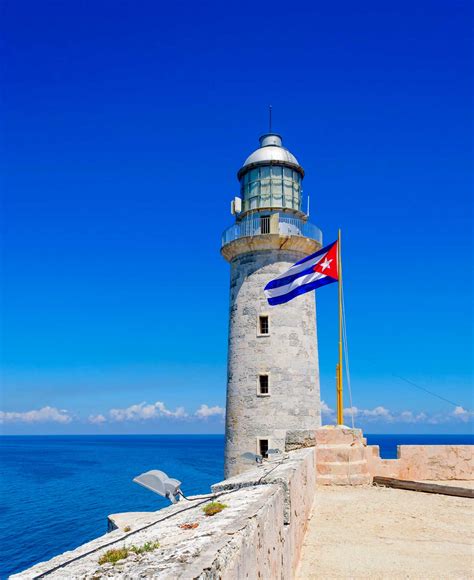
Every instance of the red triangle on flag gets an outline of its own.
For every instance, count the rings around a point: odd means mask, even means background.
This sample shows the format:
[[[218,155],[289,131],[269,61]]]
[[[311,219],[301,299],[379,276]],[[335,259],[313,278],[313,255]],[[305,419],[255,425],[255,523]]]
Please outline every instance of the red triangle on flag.
[[[318,263],[313,266],[314,271],[325,275],[330,277],[338,281],[338,243],[336,240],[324,257],[323,256]]]

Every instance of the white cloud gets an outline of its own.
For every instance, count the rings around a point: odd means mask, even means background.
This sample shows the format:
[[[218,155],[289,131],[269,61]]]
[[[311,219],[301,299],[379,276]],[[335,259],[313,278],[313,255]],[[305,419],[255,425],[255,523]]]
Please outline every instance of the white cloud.
[[[160,402],[155,402],[155,406],[160,413],[164,416],[179,418],[187,417],[187,414],[184,408],[185,407],[179,407],[173,412],[169,410],[165,407],[164,403]]]
[[[461,406],[456,406],[454,410],[451,414],[454,418],[458,419],[464,422],[468,422],[469,420],[474,414],[473,412],[466,410]]]
[[[378,406],[371,409],[361,409],[355,406],[344,409],[344,414],[348,415],[352,415],[356,417],[368,419],[378,420],[382,419],[388,421],[393,421],[393,415],[389,410],[382,406]]]
[[[428,415],[424,412],[417,413],[411,412],[413,411],[406,410],[397,415],[396,414],[393,416],[393,420],[408,423],[427,423],[429,419]]]
[[[178,420],[190,418],[184,407],[178,407],[173,411],[167,408],[163,402],[158,401],[154,403],[143,402],[131,405],[125,408],[113,408],[104,414],[91,415],[87,418],[89,423],[99,425],[108,422],[143,421],[151,420],[161,418],[166,418]],[[211,406],[202,403],[193,416],[204,421],[210,417],[219,417],[224,418],[225,414],[225,409],[217,405]]]
[[[12,423],[16,422],[29,423],[53,422],[65,424],[71,422],[72,418],[68,411],[63,409],[58,409],[55,407],[45,406],[40,409],[23,412],[8,412],[0,411],[0,423]]]
[[[378,406],[372,409],[367,409],[361,410],[361,414],[365,417],[380,419],[384,419],[388,421],[393,421],[393,415],[389,410],[382,406]]]
[[[100,414],[96,415],[90,415],[88,419],[88,422],[92,424],[97,424],[97,425],[105,423],[107,420],[104,415]]]
[[[321,400],[321,411],[323,415],[329,415],[329,416],[334,414],[334,410],[327,405],[324,400]]]
[[[110,409],[109,414],[110,420],[115,422],[132,421],[140,421],[160,418],[165,417],[177,419],[182,419],[188,416],[184,408],[179,406],[175,411],[168,410],[162,401],[157,401],[156,403],[148,404],[144,402],[132,405],[126,408]]]
[[[206,404],[202,404],[196,412],[195,414],[198,418],[202,419],[206,419],[213,416],[220,416],[223,418],[225,415],[225,409],[219,406],[214,406],[210,407]]]

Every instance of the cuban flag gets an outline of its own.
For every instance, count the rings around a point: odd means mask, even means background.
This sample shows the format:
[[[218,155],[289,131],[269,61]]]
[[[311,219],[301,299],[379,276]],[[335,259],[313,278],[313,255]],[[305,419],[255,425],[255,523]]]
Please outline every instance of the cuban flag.
[[[300,295],[313,290],[319,287],[338,281],[338,241],[336,241],[326,247],[294,264],[284,273],[269,282],[264,288],[264,292],[269,304],[274,305],[285,303]]]

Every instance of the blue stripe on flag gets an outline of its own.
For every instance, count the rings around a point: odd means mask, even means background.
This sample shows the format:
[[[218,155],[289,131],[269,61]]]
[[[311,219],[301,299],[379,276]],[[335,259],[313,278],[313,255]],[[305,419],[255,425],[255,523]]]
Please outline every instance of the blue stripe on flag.
[[[271,281],[265,286],[264,290],[274,289],[286,285],[300,277],[310,274],[315,272],[314,266],[312,266],[295,274],[287,276],[283,278],[278,278]]]
[[[273,298],[268,298],[268,303],[272,306],[285,303],[289,301],[297,296],[316,289],[316,288],[338,281],[335,279],[327,276],[324,278],[322,278],[308,284],[302,285],[296,288],[290,292]]]

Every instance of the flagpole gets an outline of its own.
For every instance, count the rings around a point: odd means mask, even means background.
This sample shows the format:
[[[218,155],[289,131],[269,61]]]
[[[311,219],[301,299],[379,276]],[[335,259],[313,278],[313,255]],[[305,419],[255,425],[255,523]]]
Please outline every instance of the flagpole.
[[[338,231],[338,290],[339,316],[339,361],[336,368],[337,403],[337,425],[343,425],[343,359],[342,361],[343,353],[343,348],[342,344],[343,338],[342,298],[342,272],[341,249],[341,228]]]

